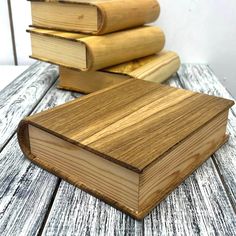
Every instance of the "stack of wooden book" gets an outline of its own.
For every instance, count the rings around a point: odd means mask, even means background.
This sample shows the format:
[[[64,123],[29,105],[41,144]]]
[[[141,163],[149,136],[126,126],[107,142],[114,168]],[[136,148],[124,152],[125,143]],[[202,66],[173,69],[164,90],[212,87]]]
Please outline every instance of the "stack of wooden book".
[[[165,38],[161,28],[143,25],[155,20],[159,14],[159,4],[153,0],[67,0],[58,2],[53,0],[32,1],[33,26],[29,30],[32,41],[32,57],[60,65],[61,81],[59,87],[88,93],[95,92],[47,111],[29,117],[20,122],[18,129],[18,139],[22,150],[29,159],[38,165],[138,219],[142,219],[150,210],[173,190],[227,140],[226,131],[228,109],[234,104],[230,100],[174,88],[153,82],[162,82],[178,69],[180,61],[177,54],[167,51],[163,52]]]
[[[60,65],[60,77],[59,88],[73,90],[85,93],[93,92],[110,86],[131,78],[134,78],[153,81],[160,83],[167,79],[178,70],[180,63],[179,57],[176,53],[168,51],[164,51],[165,37],[163,31],[158,27],[145,25],[154,21],[159,17],[160,9],[159,3],[155,0],[76,0],[72,1],[68,0],[61,1],[55,0],[31,0],[32,16],[32,26],[27,30],[31,33],[32,51],[32,58],[38,59]]]

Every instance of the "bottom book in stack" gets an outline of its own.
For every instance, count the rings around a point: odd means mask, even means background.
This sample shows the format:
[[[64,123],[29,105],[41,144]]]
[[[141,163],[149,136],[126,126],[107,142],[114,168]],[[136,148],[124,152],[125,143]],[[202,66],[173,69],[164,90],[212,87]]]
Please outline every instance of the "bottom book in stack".
[[[118,84],[130,78],[134,78],[161,83],[166,80],[175,73],[176,73],[179,68],[180,64],[180,60],[178,55],[174,52],[169,51],[165,51],[158,54],[145,57],[128,62],[117,65],[98,71],[81,72],[81,71],[60,66],[60,75],[58,87],[62,89],[80,92],[88,94],[108,87],[113,85]]]
[[[233,101],[225,99],[184,90],[137,79],[129,79],[119,84],[75,100],[47,111],[28,117],[21,121],[18,128],[18,138],[20,146],[26,156],[33,162],[60,177],[138,219],[142,219],[154,207],[173,190],[227,140],[225,133],[229,108],[233,105]]]

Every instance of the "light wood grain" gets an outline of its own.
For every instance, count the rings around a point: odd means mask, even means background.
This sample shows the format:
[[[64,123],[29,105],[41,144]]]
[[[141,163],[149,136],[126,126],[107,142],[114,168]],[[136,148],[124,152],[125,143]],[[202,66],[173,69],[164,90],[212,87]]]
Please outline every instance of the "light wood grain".
[[[121,84],[53,109],[27,118],[20,123],[18,133],[19,141],[22,149],[28,158],[38,165],[130,214],[136,218],[141,219],[160,201],[208,158],[225,140],[226,121],[229,107],[233,105],[232,101],[215,97],[138,80],[128,80]],[[129,92],[129,99],[127,95],[126,88]],[[128,106],[132,107],[131,113]],[[100,105],[96,106],[98,100]],[[204,138],[205,142],[200,141]]]
[[[180,59],[177,53],[176,53],[172,51],[162,51],[160,53],[131,61],[126,63],[124,63],[107,68],[104,69],[104,71],[115,73],[125,74],[131,76],[131,77],[155,82],[160,83],[164,81],[175,73],[176,73],[180,66]]]
[[[127,212],[136,218],[141,219],[175,187],[179,185],[184,179],[198,167],[218,148],[225,142],[226,119],[228,115],[228,110],[215,118],[209,123],[182,142],[175,147],[158,161],[149,167],[145,168],[144,172],[139,175],[138,174],[102,158],[83,149],[67,142],[33,126],[28,126],[31,155],[33,162],[50,171],[88,192]],[[202,139],[206,140],[203,143]]]
[[[126,79],[134,78],[139,79],[160,83],[166,80],[178,70],[180,65],[180,60],[177,54],[173,52],[168,51],[166,52],[162,52],[156,55],[153,55],[117,65],[100,71],[87,72],[83,72],[63,67],[60,67],[60,73],[59,88],[86,93],[94,92],[111,86],[122,82]]]
[[[42,98],[47,91],[50,86],[54,83],[58,75],[58,69],[54,66],[41,62],[37,62],[26,70],[26,71],[19,76],[11,83],[1,91],[0,96],[0,131],[1,135],[0,144],[0,151],[11,137],[15,131],[20,120],[31,113],[33,108],[37,105],[38,101]]]
[[[47,61],[67,67],[77,69],[84,71],[93,70],[97,70],[114,65],[154,54],[159,52],[163,49],[165,42],[165,38],[164,34],[160,28],[152,26],[142,26],[144,27],[135,28],[104,35],[102,36],[91,36],[73,33],[68,33],[60,31],[51,30],[47,30],[32,28],[27,31],[31,33],[32,43],[32,57],[40,60]],[[82,51],[82,55],[79,54],[77,50],[82,50],[86,50],[86,58],[84,58],[84,51]],[[63,58],[58,56],[63,53]]]
[[[98,195],[102,195],[106,194],[106,197],[123,205],[128,206],[135,211],[138,211],[139,174],[122,167],[112,162],[99,157],[95,154],[91,154],[90,152],[76,146],[52,135],[48,135],[48,133],[35,127],[30,125],[28,128],[29,129],[29,133],[31,153],[35,156],[34,162],[40,165],[50,168],[53,166],[54,171],[59,172],[70,181],[72,180],[78,186],[83,186],[84,189],[88,191],[92,190]]]
[[[31,34],[31,43],[33,55],[31,56],[35,57],[40,58],[44,61],[50,61],[54,62],[54,61],[59,64],[65,65],[68,64],[73,68],[79,68],[82,70],[86,70],[87,66],[86,52],[86,48],[84,44],[79,43],[61,39],[60,38],[48,37],[43,35],[37,34]],[[62,53],[63,51],[63,55],[62,57]]]
[[[118,84],[130,78],[129,76],[120,74],[111,73],[100,71],[91,71],[83,72],[76,70],[75,70],[60,66],[59,69],[60,77],[59,79],[58,88],[66,90],[81,92],[86,94],[98,91],[105,88]]]
[[[70,31],[94,32],[98,31],[98,10],[96,6],[85,4],[67,4],[48,2],[36,1],[31,2],[32,22],[33,26],[50,28],[53,29],[58,29]]]
[[[160,11],[160,6],[156,0],[125,0],[121,1],[115,0],[106,1],[97,0],[87,1],[83,0],[79,1],[78,0],[72,1],[44,0],[46,1],[31,1],[32,11],[32,20],[34,26],[50,28],[63,30],[89,33],[96,34],[103,34],[143,25],[154,21],[158,18]]]

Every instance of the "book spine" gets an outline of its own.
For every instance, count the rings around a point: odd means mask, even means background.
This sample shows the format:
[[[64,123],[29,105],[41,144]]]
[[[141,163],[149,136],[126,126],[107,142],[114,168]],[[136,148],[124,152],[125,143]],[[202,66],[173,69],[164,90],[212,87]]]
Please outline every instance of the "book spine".
[[[160,28],[156,27],[140,27],[129,30],[117,32],[102,36],[94,36],[85,38],[81,38],[80,41],[85,43],[87,47],[87,59],[88,63],[87,67],[87,71],[92,70],[97,70],[139,58],[154,54],[160,52],[164,48],[165,42],[165,36],[163,32]]]
[[[103,34],[134,27],[140,26],[155,21],[159,17],[160,11],[160,7],[159,3],[155,0],[114,0],[112,1],[106,1],[94,4],[98,7],[99,13],[98,22],[99,28],[97,34]]]
[[[58,88],[73,91],[84,93],[86,94],[98,91],[102,89],[107,88],[116,84],[118,84],[130,78],[129,76],[100,71],[84,72],[79,71],[60,66],[59,69],[60,74]]]

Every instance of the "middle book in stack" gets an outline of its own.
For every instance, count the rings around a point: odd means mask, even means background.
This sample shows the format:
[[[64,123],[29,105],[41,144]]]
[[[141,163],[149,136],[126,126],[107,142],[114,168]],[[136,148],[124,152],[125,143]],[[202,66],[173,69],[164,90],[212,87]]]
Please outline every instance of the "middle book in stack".
[[[84,78],[89,77],[86,73],[103,69],[123,63],[133,64],[135,59],[140,59],[144,58],[151,55],[155,55],[149,62],[149,67],[154,67],[160,70],[167,65],[172,68],[163,74],[159,80],[161,82],[176,72],[179,66],[179,57],[175,54],[170,56],[169,52],[163,54],[167,58],[165,62],[162,61],[163,53],[159,56],[154,54],[160,53],[163,49],[165,44],[165,37],[163,32],[159,27],[149,26],[144,26],[145,23],[149,23],[154,21],[158,18],[160,10],[159,4],[154,0],[142,0],[138,1],[130,0],[114,0],[106,1],[102,0],[90,1],[64,1],[63,4],[55,0],[50,2],[46,1],[31,1],[33,26],[27,31],[31,33],[32,51],[32,58],[57,64],[61,66],[60,72],[67,67],[67,72],[63,77],[66,81],[66,77],[71,77],[72,71],[77,70],[76,75],[81,76],[78,71],[83,71]],[[104,85],[97,88],[101,88],[118,83],[116,79],[108,79],[109,82]],[[71,89],[84,92],[92,92],[97,89],[73,89],[73,83]],[[101,81],[97,80],[93,83],[99,83],[103,80],[101,77]],[[112,69],[108,72],[114,74]],[[115,74],[123,74],[118,71]],[[157,67],[161,65],[161,69]],[[158,62],[157,58],[160,58]],[[63,88],[63,82],[61,87]]]

